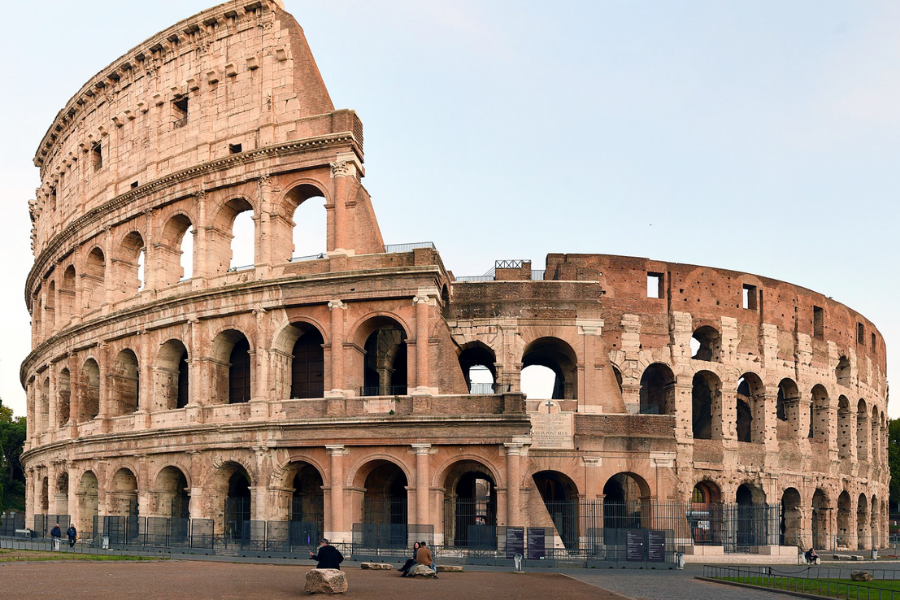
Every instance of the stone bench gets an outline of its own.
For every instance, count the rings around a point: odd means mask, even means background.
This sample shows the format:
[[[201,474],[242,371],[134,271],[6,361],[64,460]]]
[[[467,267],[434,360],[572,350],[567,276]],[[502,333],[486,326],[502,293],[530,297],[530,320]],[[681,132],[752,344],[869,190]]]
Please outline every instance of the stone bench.
[[[861,555],[850,555],[852,556],[852,560],[857,561],[864,561],[865,559],[865,557]]]
[[[432,577],[436,574],[430,567],[420,564],[416,564],[409,572],[409,576],[412,577],[419,576],[428,577]]]
[[[846,561],[852,560],[851,556],[850,555],[842,554],[834,554],[833,557],[834,560],[848,560]]]
[[[383,563],[377,563],[365,562],[360,564],[360,568],[366,570],[386,570],[390,571],[394,568],[391,564]]]
[[[460,565],[438,565],[437,569],[439,573],[450,572],[464,572],[464,567]]]
[[[334,594],[343,593],[348,590],[348,584],[344,572],[338,569],[312,569],[307,573],[306,580],[305,591],[308,593],[315,593]]]

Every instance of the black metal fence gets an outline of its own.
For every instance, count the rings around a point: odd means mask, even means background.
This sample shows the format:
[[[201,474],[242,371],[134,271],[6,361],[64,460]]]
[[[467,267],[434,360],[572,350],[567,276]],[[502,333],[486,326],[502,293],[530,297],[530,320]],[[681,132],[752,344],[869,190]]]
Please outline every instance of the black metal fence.
[[[25,514],[17,512],[5,512],[0,515],[0,536],[11,537],[15,536],[16,530],[21,530],[25,529]]]
[[[837,598],[845,598],[873,600],[900,600],[900,591],[880,586],[875,583],[860,583],[845,581],[837,581],[829,575],[812,577],[807,570],[793,572],[781,571],[768,567],[735,567],[706,565],[703,569],[703,576],[710,579],[747,584],[758,587],[785,591],[797,594]]]

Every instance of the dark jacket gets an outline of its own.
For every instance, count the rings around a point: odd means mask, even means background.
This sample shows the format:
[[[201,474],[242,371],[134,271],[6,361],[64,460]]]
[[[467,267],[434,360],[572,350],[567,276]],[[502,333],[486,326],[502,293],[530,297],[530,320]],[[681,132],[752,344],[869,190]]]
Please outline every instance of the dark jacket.
[[[320,546],[318,554],[313,558],[318,561],[317,568],[322,569],[340,569],[340,564],[344,558],[338,549],[330,545]]]
[[[61,535],[61,530],[58,525],[53,527],[50,533],[52,538],[60,538],[62,534]]]
[[[70,540],[75,540],[77,536],[77,531],[75,527],[74,526],[70,526],[67,531],[67,535]]]

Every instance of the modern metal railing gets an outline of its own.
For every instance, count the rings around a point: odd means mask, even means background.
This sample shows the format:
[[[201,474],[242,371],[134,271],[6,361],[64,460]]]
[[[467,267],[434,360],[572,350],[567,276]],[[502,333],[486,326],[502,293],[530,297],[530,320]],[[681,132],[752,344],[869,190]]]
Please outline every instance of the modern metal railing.
[[[312,260],[322,259],[327,258],[327,253],[319,253],[317,254],[303,256],[293,257],[290,262],[302,262]]]
[[[426,248],[436,250],[434,243],[429,241],[421,242],[398,244],[384,245],[384,253],[391,253],[408,252],[415,249]]]
[[[703,576],[707,578],[790,592],[816,595],[833,598],[876,600],[900,600],[900,591],[885,589],[872,583],[864,583],[841,581],[844,577],[833,577],[834,573],[810,577],[810,572],[817,567],[794,571],[780,570],[770,567],[737,567],[707,565],[703,566]],[[880,579],[875,577],[873,572],[873,579]]]

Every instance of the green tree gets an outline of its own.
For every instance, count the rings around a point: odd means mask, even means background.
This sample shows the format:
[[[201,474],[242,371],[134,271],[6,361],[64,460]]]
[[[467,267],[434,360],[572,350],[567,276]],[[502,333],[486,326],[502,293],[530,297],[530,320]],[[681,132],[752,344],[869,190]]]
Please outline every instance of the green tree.
[[[890,500],[892,512],[900,501],[900,419],[891,419],[889,422],[889,432],[888,455],[891,478],[890,487]]]
[[[2,405],[2,399],[0,399],[0,512],[6,507],[22,508],[22,497],[24,493],[24,473],[19,458],[23,451],[26,438],[26,422],[25,417],[14,418],[11,408]]]

